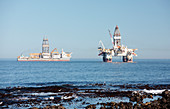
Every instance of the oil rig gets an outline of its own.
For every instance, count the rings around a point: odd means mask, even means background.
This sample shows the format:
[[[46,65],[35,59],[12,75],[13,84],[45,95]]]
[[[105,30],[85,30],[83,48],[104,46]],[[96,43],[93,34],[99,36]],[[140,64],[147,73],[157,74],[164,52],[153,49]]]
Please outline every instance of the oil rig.
[[[47,38],[43,38],[42,47],[42,53],[30,53],[29,55],[31,56],[27,57],[29,56],[23,56],[23,54],[20,54],[22,55],[17,57],[17,61],[70,61],[71,55],[73,53],[69,52],[64,52],[62,48],[62,52],[60,54],[57,49],[58,48],[53,49],[50,53],[49,50],[49,42]]]
[[[112,62],[112,57],[116,56],[118,57],[122,57],[124,63],[125,62],[133,62],[133,56],[137,56],[137,54],[133,52],[138,49],[130,49],[126,47],[128,46],[121,45],[121,35],[119,29],[120,28],[116,25],[113,37],[112,36],[111,32],[110,31],[109,29],[109,34],[111,39],[113,48],[109,49],[106,49],[104,45],[100,39],[99,44],[98,50],[99,52],[98,56],[103,56],[103,62]]]

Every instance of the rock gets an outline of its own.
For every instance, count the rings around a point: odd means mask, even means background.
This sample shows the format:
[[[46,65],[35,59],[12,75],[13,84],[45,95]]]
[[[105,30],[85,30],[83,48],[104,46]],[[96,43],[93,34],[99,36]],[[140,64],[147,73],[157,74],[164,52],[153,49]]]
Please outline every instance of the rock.
[[[42,109],[67,109],[65,107],[61,106],[47,106]],[[34,109],[39,109],[37,108],[36,108]]]
[[[166,103],[168,101],[164,98],[162,98],[161,101],[162,103]]]
[[[57,109],[67,109],[65,107],[61,106],[57,106]]]
[[[130,99],[130,101],[135,102],[135,97],[131,96]]]
[[[51,106],[51,109],[56,109],[56,106]]]
[[[130,98],[130,101],[135,102],[136,101],[138,103],[142,102],[144,97],[146,96],[142,96],[139,92],[133,92]]]
[[[146,107],[150,109],[151,109],[151,105],[150,104]]]
[[[96,109],[96,106],[94,105],[89,105],[85,108],[88,109]]]
[[[85,104],[85,100],[82,104],[83,106]]]
[[[167,98],[165,99],[170,98],[170,92],[168,90],[164,90],[166,91],[162,92],[162,97]]]
[[[153,100],[153,96],[152,95],[148,95],[148,98],[152,98]]]
[[[118,109],[118,104],[115,104],[115,108]]]
[[[86,102],[86,104],[91,104],[88,102]]]
[[[152,103],[150,102],[146,102],[145,105],[146,106]]]
[[[136,97],[137,104],[138,103],[141,101],[140,97]]]
[[[116,103],[115,102],[111,102],[111,106],[115,106]]]
[[[36,107],[32,107],[34,108],[30,108],[33,109],[39,109]]]

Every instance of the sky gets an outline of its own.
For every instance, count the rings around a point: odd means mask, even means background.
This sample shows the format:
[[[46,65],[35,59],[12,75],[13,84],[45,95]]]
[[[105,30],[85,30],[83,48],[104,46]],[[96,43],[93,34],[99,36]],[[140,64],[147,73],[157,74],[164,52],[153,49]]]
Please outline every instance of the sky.
[[[68,52],[72,52],[72,58],[99,58],[97,49],[100,39],[103,42],[106,48],[111,48],[112,45],[108,31],[109,28],[112,34],[113,34],[115,26],[118,24],[122,39],[122,44],[128,46],[128,48],[139,48],[136,52],[138,56],[134,58],[143,59],[170,59],[170,0],[0,0],[0,58],[16,58],[22,53],[25,55],[35,52],[37,53],[41,52],[42,41],[45,36],[49,39],[50,49],[51,52],[56,47],[60,52],[62,48]]]

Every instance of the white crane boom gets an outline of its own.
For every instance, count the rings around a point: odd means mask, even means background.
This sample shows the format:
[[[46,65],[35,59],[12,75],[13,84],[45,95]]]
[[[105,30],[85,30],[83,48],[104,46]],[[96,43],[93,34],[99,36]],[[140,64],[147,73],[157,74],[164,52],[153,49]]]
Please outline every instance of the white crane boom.
[[[114,47],[114,43],[112,35],[110,32],[110,30],[108,28],[109,34],[113,45]]]
[[[100,39],[99,44],[100,45],[101,44],[104,50],[105,48],[105,47],[102,41]]]

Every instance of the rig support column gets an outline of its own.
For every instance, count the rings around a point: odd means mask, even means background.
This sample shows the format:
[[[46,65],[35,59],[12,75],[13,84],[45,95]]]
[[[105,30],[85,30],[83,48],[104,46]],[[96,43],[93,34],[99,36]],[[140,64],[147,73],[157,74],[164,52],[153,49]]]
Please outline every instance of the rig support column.
[[[133,62],[133,57],[131,56],[123,56],[123,62]]]
[[[105,52],[103,54],[103,62],[112,62],[112,56],[108,54]]]

